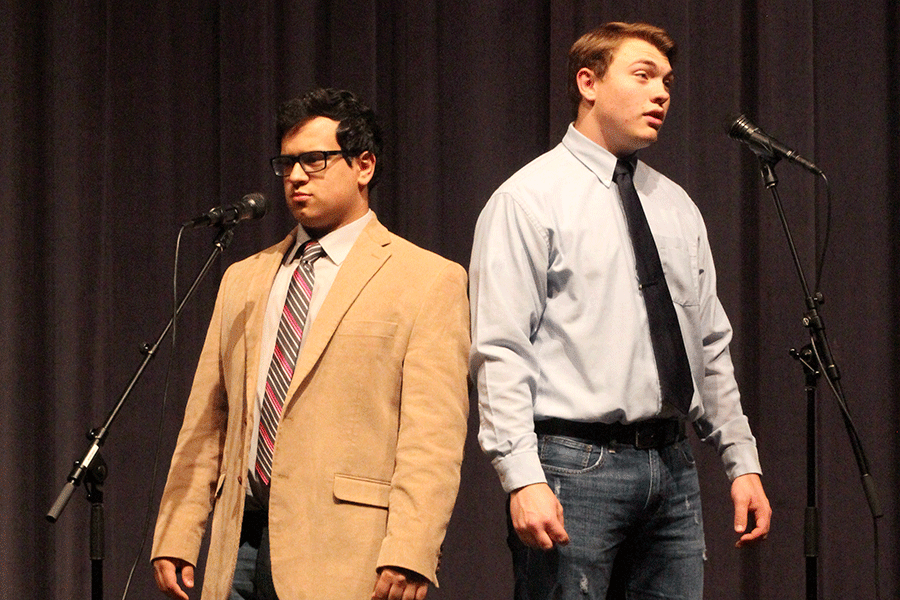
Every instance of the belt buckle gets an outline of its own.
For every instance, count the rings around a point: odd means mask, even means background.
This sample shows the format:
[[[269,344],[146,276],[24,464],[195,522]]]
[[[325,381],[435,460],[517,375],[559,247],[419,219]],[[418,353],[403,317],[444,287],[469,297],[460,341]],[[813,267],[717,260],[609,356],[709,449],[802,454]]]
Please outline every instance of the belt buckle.
[[[634,446],[638,449],[649,449],[659,446],[661,428],[657,427],[646,426],[640,427],[640,426],[636,428]]]

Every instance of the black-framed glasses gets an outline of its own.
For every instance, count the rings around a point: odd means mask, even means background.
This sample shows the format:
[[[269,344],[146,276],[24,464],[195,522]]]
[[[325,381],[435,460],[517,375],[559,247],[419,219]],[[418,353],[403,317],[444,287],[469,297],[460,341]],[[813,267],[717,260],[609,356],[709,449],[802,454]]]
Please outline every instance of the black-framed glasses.
[[[327,167],[328,157],[338,155],[347,155],[343,150],[331,150],[327,151],[313,151],[307,152],[297,155],[280,155],[275,157],[270,160],[275,175],[283,177],[289,175],[293,170],[295,164],[299,163],[304,171],[308,174],[324,170]]]

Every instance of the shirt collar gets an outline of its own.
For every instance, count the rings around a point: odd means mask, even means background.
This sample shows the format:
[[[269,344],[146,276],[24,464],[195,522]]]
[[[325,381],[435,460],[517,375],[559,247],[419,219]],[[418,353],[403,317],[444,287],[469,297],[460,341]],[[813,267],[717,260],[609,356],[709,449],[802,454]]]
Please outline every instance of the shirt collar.
[[[615,167],[618,160],[616,156],[575,129],[574,123],[570,123],[567,131],[562,141],[563,145],[571,152],[574,157],[596,175],[602,184],[607,187],[611,187]],[[636,154],[628,158],[636,167],[637,161]]]
[[[318,240],[325,252],[327,258],[339,267],[346,258],[355,242],[368,223],[375,217],[374,213],[370,208],[365,215],[354,221],[329,233]],[[302,227],[297,227],[297,238],[294,245],[284,258],[285,265],[295,261],[299,258],[298,253],[303,244],[311,238]]]

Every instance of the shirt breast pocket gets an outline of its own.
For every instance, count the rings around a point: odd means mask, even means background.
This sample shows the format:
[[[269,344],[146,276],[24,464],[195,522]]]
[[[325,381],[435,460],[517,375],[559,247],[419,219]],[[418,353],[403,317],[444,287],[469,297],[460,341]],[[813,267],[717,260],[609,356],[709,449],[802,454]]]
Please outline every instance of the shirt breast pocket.
[[[659,236],[656,240],[668,287],[673,301],[684,306],[694,306],[699,304],[699,267],[698,248],[682,238]]]

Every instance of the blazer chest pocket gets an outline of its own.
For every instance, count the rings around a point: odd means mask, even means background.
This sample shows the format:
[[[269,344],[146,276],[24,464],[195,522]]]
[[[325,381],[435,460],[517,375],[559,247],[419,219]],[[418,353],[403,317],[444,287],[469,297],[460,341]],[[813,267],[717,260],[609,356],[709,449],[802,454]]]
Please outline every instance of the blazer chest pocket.
[[[372,337],[381,338],[393,338],[397,329],[397,323],[382,321],[372,321],[350,320],[341,323],[336,332],[336,335]]]
[[[334,478],[334,496],[337,501],[370,506],[387,509],[389,505],[390,482],[347,475],[336,474]]]
[[[364,365],[372,361],[373,357],[388,357],[394,354],[396,335],[398,328],[397,323],[379,321],[347,320],[336,329],[333,348],[345,364]],[[370,365],[359,372],[369,372],[373,366]]]

